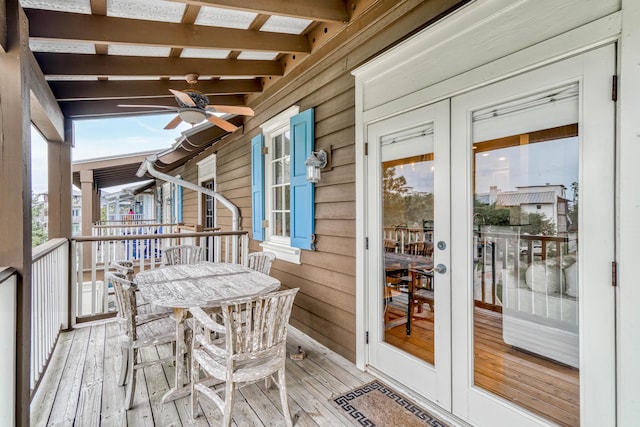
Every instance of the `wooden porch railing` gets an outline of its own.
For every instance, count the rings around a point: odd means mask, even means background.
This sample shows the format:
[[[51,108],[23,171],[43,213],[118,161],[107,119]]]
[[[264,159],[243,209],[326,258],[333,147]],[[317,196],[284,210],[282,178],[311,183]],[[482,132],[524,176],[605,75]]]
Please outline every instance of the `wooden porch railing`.
[[[184,231],[165,233],[166,230],[176,231],[174,227],[163,226],[162,230],[157,229],[158,233],[139,234],[131,229],[135,227],[117,227],[121,234],[115,234],[112,227],[104,235],[76,237],[72,239],[72,289],[73,293],[72,306],[75,322],[83,322],[113,316],[116,312],[111,286],[103,280],[105,272],[109,270],[111,262],[117,260],[128,260],[133,262],[135,271],[142,271],[159,267],[163,264],[162,252],[165,248],[181,244],[194,244],[204,247],[205,259],[213,262],[246,263],[248,252],[248,231],[206,231],[198,232]]]
[[[568,246],[572,244],[577,248],[576,238],[560,236],[528,235],[505,231],[475,231],[474,236],[475,247],[474,260],[474,293],[475,305],[495,311],[502,311],[499,286],[502,282],[502,272],[507,270],[515,272],[516,277],[520,277],[520,271],[536,261],[544,262],[549,257],[557,257],[560,265],[564,256],[570,252],[576,252]]]
[[[31,373],[30,387],[33,394],[44,371],[55,346],[60,330],[68,328],[69,312],[68,302],[69,266],[69,243],[67,239],[61,238],[51,240],[35,248],[32,253],[31,348]]]

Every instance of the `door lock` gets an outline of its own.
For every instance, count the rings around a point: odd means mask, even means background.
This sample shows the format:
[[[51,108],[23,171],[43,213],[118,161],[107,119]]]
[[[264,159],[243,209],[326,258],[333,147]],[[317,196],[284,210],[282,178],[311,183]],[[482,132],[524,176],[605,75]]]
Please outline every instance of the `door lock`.
[[[438,265],[434,267],[434,271],[440,274],[444,274],[448,271],[447,270],[446,266],[442,264],[438,264]]]

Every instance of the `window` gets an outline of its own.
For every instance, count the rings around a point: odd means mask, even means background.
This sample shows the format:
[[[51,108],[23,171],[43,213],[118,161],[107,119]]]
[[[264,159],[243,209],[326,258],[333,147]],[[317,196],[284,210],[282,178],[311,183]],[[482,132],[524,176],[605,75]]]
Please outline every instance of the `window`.
[[[252,225],[253,239],[262,241],[261,246],[276,253],[278,258],[299,264],[300,249],[312,249],[314,214],[313,184],[306,182],[304,162],[313,149],[313,136],[314,118],[312,108],[298,114],[298,107],[292,107],[262,125],[263,133],[252,138],[252,208],[253,220]]]

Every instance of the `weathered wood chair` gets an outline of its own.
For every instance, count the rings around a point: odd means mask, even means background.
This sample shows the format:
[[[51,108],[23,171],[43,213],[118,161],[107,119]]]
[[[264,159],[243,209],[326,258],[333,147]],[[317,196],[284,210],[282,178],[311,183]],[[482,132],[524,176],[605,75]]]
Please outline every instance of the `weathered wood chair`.
[[[248,267],[259,272],[269,275],[272,263],[276,258],[275,254],[271,252],[253,252],[248,255]]]
[[[186,264],[193,264],[202,261],[202,247],[194,245],[180,245],[176,246],[170,247],[164,250],[165,261],[167,265]]]
[[[276,384],[280,391],[280,398],[286,426],[292,426],[287,398],[285,372],[287,327],[294,299],[298,288],[223,303],[221,308],[222,324],[215,321],[206,312],[199,308],[190,308],[193,318],[193,336],[191,380],[192,417],[196,418],[198,414],[198,400],[202,395],[213,401],[223,414],[223,426],[229,427],[231,423],[236,387],[257,382],[264,378],[268,388],[273,375],[277,374]],[[211,389],[200,377],[200,368],[212,378],[225,382],[224,393],[224,401],[219,394],[222,390]],[[220,338],[211,340],[217,334]]]
[[[173,311],[169,308],[156,306],[144,301],[144,299],[137,293],[136,298],[138,320],[144,322],[147,317],[152,321],[156,318],[169,316]],[[133,282],[135,274],[132,261],[122,260],[110,262],[110,267],[117,273],[121,274],[128,281]],[[123,325],[126,321],[121,295],[114,286],[114,290],[116,305],[118,312],[117,320]]]
[[[138,361],[138,353],[141,348],[169,343],[176,343],[175,321],[166,313],[145,314],[143,319],[137,312],[137,288],[134,283],[126,279],[125,275],[118,273],[107,273],[107,278],[114,286],[115,292],[119,293],[123,311],[126,333],[121,336],[119,341],[122,352],[122,358],[118,385],[126,385],[125,400],[125,409],[131,409],[135,392],[136,370],[155,364],[169,362],[176,360],[173,355],[147,362]]]

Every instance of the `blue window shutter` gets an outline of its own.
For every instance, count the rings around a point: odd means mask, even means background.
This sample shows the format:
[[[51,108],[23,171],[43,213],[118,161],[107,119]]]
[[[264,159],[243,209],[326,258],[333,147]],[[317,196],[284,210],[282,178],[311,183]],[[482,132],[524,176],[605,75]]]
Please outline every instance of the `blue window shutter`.
[[[264,233],[263,222],[265,214],[264,209],[264,157],[262,149],[264,145],[264,138],[263,134],[259,134],[251,140],[252,172],[252,236],[254,240],[264,241]]]
[[[290,193],[291,203],[291,246],[302,249],[311,249],[312,237],[314,230],[315,217],[314,206],[314,184],[307,182],[305,162],[308,156],[312,153],[314,146],[314,109],[308,109],[290,119],[291,139]]]
[[[183,214],[182,210],[183,202],[182,197],[183,191],[182,193],[183,187],[179,184],[176,189],[177,209],[177,221],[178,223],[182,223]]]

